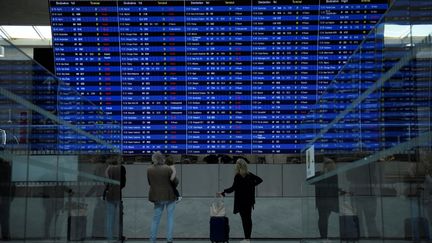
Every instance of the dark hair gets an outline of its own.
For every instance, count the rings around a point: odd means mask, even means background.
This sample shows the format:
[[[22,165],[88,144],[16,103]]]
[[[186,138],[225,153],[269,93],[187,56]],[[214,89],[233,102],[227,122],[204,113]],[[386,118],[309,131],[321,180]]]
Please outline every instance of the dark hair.
[[[165,164],[169,166],[174,165],[175,164],[174,159],[170,156],[166,156],[165,160]]]

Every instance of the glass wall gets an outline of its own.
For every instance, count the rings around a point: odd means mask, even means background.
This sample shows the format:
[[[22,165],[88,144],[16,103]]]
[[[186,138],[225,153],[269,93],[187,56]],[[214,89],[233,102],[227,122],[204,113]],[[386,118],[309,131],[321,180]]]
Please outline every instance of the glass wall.
[[[315,135],[303,150],[302,156],[306,161],[306,149],[314,148],[317,173],[305,182],[310,186],[303,204],[303,223],[304,235],[313,238],[357,238],[357,227],[361,239],[421,241],[430,239],[432,216],[432,190],[431,113],[432,85],[432,2],[420,0],[396,0],[375,28],[362,43],[324,93],[318,100],[316,108],[309,114],[309,118],[302,126],[308,126],[315,121],[319,122],[318,126],[314,127]]]
[[[0,45],[4,51],[0,59],[0,194],[1,240],[33,241],[42,239],[51,242],[87,239],[101,237],[105,238],[108,232],[105,222],[112,218],[118,218],[119,210],[110,210],[112,205],[118,205],[117,200],[120,191],[121,181],[115,174],[121,159],[118,155],[117,149],[104,139],[103,134],[93,132],[100,123],[95,123],[85,130],[58,118],[58,106],[65,102],[76,102],[76,109],[69,111],[72,116],[80,116],[80,106],[91,110],[103,120],[104,113],[95,105],[85,100],[78,93],[62,83],[50,73],[7,41],[0,39]],[[119,238],[118,222],[113,221],[113,238]],[[68,99],[58,100],[59,92],[69,92]],[[105,190],[109,189],[105,201],[101,199]],[[73,141],[70,145],[64,141]],[[92,213],[98,209],[97,215]]]

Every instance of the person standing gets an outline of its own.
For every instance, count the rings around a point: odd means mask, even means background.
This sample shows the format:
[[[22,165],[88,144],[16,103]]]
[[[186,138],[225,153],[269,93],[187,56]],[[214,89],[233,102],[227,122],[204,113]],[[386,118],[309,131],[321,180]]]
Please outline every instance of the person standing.
[[[99,179],[95,179],[94,184],[90,189],[84,196],[89,197],[94,196],[95,203],[95,207],[92,212],[93,216],[92,223],[91,222],[92,230],[91,237],[95,239],[100,238],[106,236],[106,203],[103,199],[104,192],[106,188],[106,184]],[[95,167],[93,173],[97,178],[106,178],[106,171],[108,166],[107,161],[107,156],[102,154],[103,155],[94,155],[93,162]]]
[[[245,239],[240,242],[245,243],[250,242],[252,229],[252,209],[254,208],[255,200],[255,187],[264,181],[259,177],[248,171],[247,162],[243,159],[238,159],[236,163],[235,168],[236,176],[235,174],[233,185],[229,188],[225,189],[223,192],[219,192],[218,194],[225,197],[225,194],[234,192],[234,208],[233,213],[235,214],[240,213]]]
[[[150,187],[149,192],[149,201],[154,203],[154,214],[151,226],[150,242],[155,243],[157,238],[158,229],[160,221],[164,208],[166,208],[167,212],[167,234],[166,238],[168,243],[172,243],[173,241],[174,215],[176,196],[173,189],[172,182],[173,181],[171,176],[173,172],[169,166],[165,164],[165,157],[159,152],[155,152],[152,156],[152,165],[148,168],[147,173],[148,182]]]
[[[1,237],[0,241],[10,241],[10,205],[15,193],[15,188],[11,180],[12,174],[11,166],[9,162],[0,157],[0,222],[2,238]]]
[[[173,158],[171,156],[167,156],[165,160],[165,163],[171,168],[172,172],[171,177],[170,177],[172,188],[173,186],[174,193],[176,197],[176,202],[180,202],[182,199],[179,192],[177,188],[178,182],[177,176],[177,172]]]
[[[120,237],[124,237],[120,234],[122,234],[122,204],[121,206],[122,195],[121,190],[125,187],[126,183],[126,171],[125,167],[121,163],[121,157],[116,155],[112,157],[108,160],[109,165],[105,172],[107,178],[119,182],[119,184],[107,184],[105,190],[104,194],[104,198],[106,201],[106,237],[108,241],[113,241],[114,224],[117,214],[119,217],[119,233]]]
[[[331,212],[339,213],[339,196],[338,179],[337,175],[335,175],[330,177],[323,179],[315,183],[315,193],[316,207],[318,211],[319,218],[318,219],[318,226],[321,239],[327,239],[328,235],[328,222]],[[323,164],[323,170],[322,175],[333,170],[337,167],[336,166],[333,160],[325,157]]]
[[[382,176],[378,176],[380,171],[376,163],[370,163],[372,164],[363,165],[350,170],[346,172],[347,181],[350,183],[349,187],[349,191],[352,196],[351,199],[353,208],[359,217],[359,221],[361,233],[366,237],[380,237],[380,232],[376,220],[378,208],[378,202],[377,197],[378,191],[378,178],[382,178]]]

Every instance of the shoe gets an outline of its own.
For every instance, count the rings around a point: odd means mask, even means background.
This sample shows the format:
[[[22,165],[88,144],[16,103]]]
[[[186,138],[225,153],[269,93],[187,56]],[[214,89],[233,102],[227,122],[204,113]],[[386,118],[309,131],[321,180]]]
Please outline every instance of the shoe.
[[[176,203],[180,202],[182,199],[181,195],[180,197],[177,198]]]

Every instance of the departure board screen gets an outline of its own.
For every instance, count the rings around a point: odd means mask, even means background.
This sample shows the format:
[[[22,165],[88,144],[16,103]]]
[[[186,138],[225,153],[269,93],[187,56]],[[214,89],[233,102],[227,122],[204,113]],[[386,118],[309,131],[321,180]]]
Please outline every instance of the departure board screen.
[[[104,139],[120,148],[124,154],[142,154],[158,151],[174,154],[203,154],[214,153],[247,154],[297,153],[309,136],[299,132],[300,123],[314,106],[317,99],[364,37],[377,22],[388,6],[387,0],[222,0],[110,1],[64,1],[50,0],[50,6],[56,73],[59,78],[104,111],[104,116],[87,116],[85,106],[79,116],[66,113],[74,108],[65,104],[59,107],[59,116],[84,129],[96,129],[86,125],[98,123]],[[67,135],[68,146],[63,149],[79,148],[83,146]],[[59,95],[59,101],[72,97]]]

